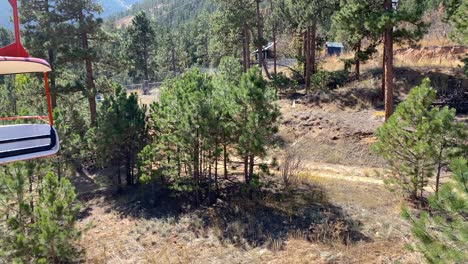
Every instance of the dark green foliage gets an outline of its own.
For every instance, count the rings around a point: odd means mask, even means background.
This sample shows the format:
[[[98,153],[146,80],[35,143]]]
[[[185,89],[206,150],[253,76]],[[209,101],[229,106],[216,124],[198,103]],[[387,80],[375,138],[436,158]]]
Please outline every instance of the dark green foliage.
[[[14,37],[12,32],[9,30],[5,28],[0,26],[0,47],[2,47],[12,43],[14,41]]]
[[[74,244],[80,235],[74,225],[79,208],[75,203],[76,196],[73,188],[68,180],[64,178],[60,179],[52,173],[43,173],[47,169],[35,162],[19,162],[2,168],[0,180],[0,204],[2,209],[0,213],[0,219],[5,220],[0,227],[0,257],[7,262],[24,263],[53,263],[74,261],[77,254]]]
[[[219,71],[213,76],[201,73],[197,69],[193,69],[174,79],[167,82],[161,92],[160,101],[151,105],[150,131],[153,131],[152,141],[140,154],[141,161],[142,179],[149,183],[157,181],[170,183],[169,187],[178,191],[191,190],[198,205],[206,196],[211,203],[218,190],[218,165],[223,159],[224,165],[224,174],[227,178],[227,163],[232,149],[237,150],[237,155],[244,159],[246,168],[245,177],[247,183],[256,177],[253,170],[255,163],[255,157],[263,156],[272,136],[275,131],[278,114],[277,108],[273,102],[274,98],[273,91],[268,88],[257,68],[251,69],[248,73],[241,75],[241,69],[239,64],[234,58],[222,59]]]
[[[428,185],[428,181],[437,170],[437,186],[441,168],[447,164],[451,157],[466,153],[466,125],[455,122],[455,110],[447,107],[439,108],[431,106],[435,98],[436,91],[429,86],[429,80],[425,79],[421,85],[412,89],[405,101],[399,104],[395,112],[387,122],[377,130],[376,134],[378,141],[373,146],[373,150],[381,155],[388,163],[391,174],[387,181],[398,186],[413,199],[423,198],[424,188]]]
[[[311,76],[311,87],[316,90],[327,90],[331,75],[330,72],[320,70]]]
[[[272,90],[269,89],[258,68],[252,68],[245,74],[242,77],[237,97],[237,102],[240,107],[237,119],[237,124],[240,129],[239,134],[239,140],[237,148],[240,156],[244,157],[244,164],[246,158],[249,157],[249,175],[245,175],[247,183],[253,176],[254,157],[263,157],[266,153],[266,148],[271,139],[271,136],[277,131],[276,121],[279,116],[279,112],[278,107],[274,104],[275,96]]]
[[[88,148],[85,143],[87,142],[85,138],[87,131],[86,122],[77,109],[76,110],[71,105],[70,108],[56,108],[54,112],[54,126],[57,130],[58,135],[61,140],[59,153],[51,158],[51,163],[52,163],[56,173],[59,178],[73,175],[74,170],[80,170],[84,161],[85,161]]]
[[[146,139],[146,122],[145,118],[146,106],[140,106],[138,103],[138,96],[135,94],[127,95],[125,90],[119,86],[116,86],[114,94],[110,96],[103,101],[98,114],[98,125],[95,132],[96,151],[98,154],[99,164],[103,166],[117,166],[119,172],[117,176],[118,185],[121,185],[120,168],[123,165],[125,169],[126,180],[129,185],[136,183],[136,176],[135,169],[137,155],[143,147]]]
[[[416,240],[415,245],[410,245],[410,249],[417,251],[422,253],[428,263],[466,263],[468,260],[468,222],[466,217],[468,213],[468,167],[467,160],[463,158],[459,158],[454,160],[450,166],[452,177],[447,183],[444,183],[438,195],[431,195],[429,198],[429,205],[428,210],[415,215],[410,212],[409,208],[403,208],[402,215],[412,226],[412,233]]]
[[[139,80],[150,80],[153,75],[150,71],[150,67],[149,63],[150,57],[154,55],[155,36],[155,32],[151,23],[145,12],[141,12],[133,18],[132,25],[127,30],[125,52],[126,52],[125,56],[130,62],[131,68],[129,72],[131,76]]]
[[[340,9],[332,16],[332,26],[335,33],[335,38],[348,44],[355,53],[355,57],[351,60],[345,61],[345,70],[349,70],[350,65],[352,64],[356,65],[356,74],[359,79],[359,63],[368,61],[374,53],[378,51],[376,49],[377,43],[375,33],[371,31],[375,29],[367,23],[371,20],[373,12],[381,8],[381,1],[348,0],[342,0],[340,3]],[[365,38],[371,40],[370,44],[365,47],[364,48],[362,43]]]
[[[460,43],[466,45],[468,42],[468,22],[466,18],[468,13],[468,2],[465,0],[444,0],[443,3],[444,3],[445,19],[447,21],[454,27],[450,35],[452,39]]]

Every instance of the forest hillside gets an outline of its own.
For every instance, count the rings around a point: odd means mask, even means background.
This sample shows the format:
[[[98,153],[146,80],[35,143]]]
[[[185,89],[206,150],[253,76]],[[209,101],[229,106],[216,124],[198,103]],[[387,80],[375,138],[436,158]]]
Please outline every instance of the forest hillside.
[[[468,4],[465,0],[145,0],[137,1],[43,0],[39,1],[18,1],[22,45],[31,58],[21,58],[23,50],[0,49],[0,256],[0,263],[468,263],[468,200],[468,34],[467,30]],[[7,46],[15,40],[11,27],[0,27],[0,46]],[[1,14],[0,25],[9,25],[10,14]]]

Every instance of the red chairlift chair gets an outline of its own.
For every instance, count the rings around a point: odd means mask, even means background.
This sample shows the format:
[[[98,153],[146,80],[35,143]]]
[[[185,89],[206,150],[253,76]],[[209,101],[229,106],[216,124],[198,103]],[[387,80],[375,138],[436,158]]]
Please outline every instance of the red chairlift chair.
[[[13,10],[15,42],[0,49],[0,75],[4,75],[24,73],[43,73],[48,111],[48,116],[22,116],[6,117],[0,118],[0,121],[9,121],[33,119],[47,122],[47,124],[28,124],[0,125],[0,164],[3,164],[16,161],[33,159],[53,155],[57,153],[59,149],[59,141],[57,133],[53,126],[52,110],[48,82],[47,72],[52,71],[49,63],[44,60],[30,57],[23,47],[21,43],[19,32],[19,25],[17,4],[17,0],[8,0]]]

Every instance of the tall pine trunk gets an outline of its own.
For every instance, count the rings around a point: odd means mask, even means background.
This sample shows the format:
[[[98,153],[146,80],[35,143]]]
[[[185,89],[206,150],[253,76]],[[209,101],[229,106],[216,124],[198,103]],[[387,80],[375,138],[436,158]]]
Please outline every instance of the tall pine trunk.
[[[227,148],[226,141],[223,146],[223,153],[224,155],[223,159],[224,173],[224,177],[227,181],[228,177],[227,162],[228,156],[227,152]],[[226,140],[225,138],[224,140]]]
[[[385,31],[384,36],[384,80],[385,94],[384,98],[385,106],[385,121],[387,121],[393,112],[393,62],[393,29],[390,25]],[[384,0],[384,9],[388,10],[392,9],[392,0]]]
[[[218,176],[218,155],[216,155],[215,160],[215,166],[214,171],[215,181],[216,197],[216,199],[219,195],[219,191]]]
[[[254,155],[250,155],[249,158],[250,159],[249,164],[249,179],[250,181],[253,177],[254,173],[254,168],[255,162],[254,157],[255,159]]]
[[[212,153],[211,148],[208,152],[208,178],[209,182],[208,187],[208,195],[209,203],[211,204],[213,203],[212,186],[213,182],[212,173]]]
[[[49,87],[50,85],[50,90],[51,104],[52,110],[56,108],[57,106],[57,93],[56,78],[54,72],[54,58],[55,60],[54,52],[52,49],[48,49],[48,56],[49,62],[51,66],[52,72],[48,74],[49,80],[50,78]]]
[[[438,196],[440,181],[441,172],[443,164],[442,161],[443,155],[443,151],[445,147],[443,143],[440,147],[440,149],[437,159],[437,165],[436,182],[436,188],[435,193],[437,198]]]
[[[385,76],[384,72],[385,68],[385,49],[383,50],[382,65],[382,75],[381,92],[381,98],[384,102],[385,98]],[[384,38],[384,33],[383,36]]]
[[[311,65],[310,60],[311,62],[311,53],[310,48],[311,36],[310,32],[311,30],[310,26],[309,26],[306,31],[304,40],[305,64],[305,88],[306,94],[308,94],[310,90],[311,82],[311,71],[312,73]]]
[[[260,10],[260,0],[256,0],[256,5],[257,25],[257,48],[258,54],[257,52],[258,63],[260,70],[262,69],[263,65],[263,46],[262,41],[263,43],[263,37],[262,20]]]
[[[359,56],[357,56],[355,61],[355,65],[356,77],[358,81],[360,78],[360,61]],[[361,51],[361,41],[360,39],[357,45],[357,53],[358,55]]]
[[[302,42],[301,49],[302,47],[302,52],[300,51],[301,56],[304,60],[303,74],[305,82],[306,82],[306,90],[307,88],[307,84],[306,77],[307,73],[308,55],[309,57],[308,50],[308,37],[307,30],[302,33]]]
[[[310,37],[309,46],[310,54],[309,58],[310,68],[310,75],[315,74],[316,72],[315,62],[316,52],[316,23],[314,22],[310,28],[309,39]]]
[[[246,153],[244,157],[244,175],[246,184],[249,184],[250,183],[249,172],[249,157]]]
[[[248,68],[248,57],[250,56],[248,53],[248,47],[247,49],[248,43],[248,32],[245,26],[243,29],[243,38],[242,36],[243,44],[243,71],[246,72],[247,72]]]
[[[277,25],[275,20],[273,23],[273,54],[274,70],[273,68],[274,75],[277,75],[277,45],[276,41],[277,37]],[[270,0],[270,4],[271,12],[273,13],[274,8],[272,0]]]
[[[96,90],[94,84],[93,69],[91,60],[87,57],[85,57],[86,84],[86,92],[88,100],[89,106],[91,126],[95,126],[96,124],[97,109],[95,98],[96,94]],[[82,32],[81,37],[83,50],[87,53],[89,48],[89,41],[87,32]],[[84,23],[84,15],[80,13],[80,23]]]
[[[246,72],[246,55],[245,40],[246,36],[245,35],[245,29],[243,29],[242,32],[242,62],[243,72]]]
[[[143,51],[144,63],[144,69],[145,81],[147,81],[149,80],[148,65],[148,51],[147,42],[145,39],[143,42],[144,53]]]
[[[49,61],[52,71],[49,75],[50,83],[49,81],[50,90],[51,104],[52,110],[56,108],[57,106],[57,95],[56,78],[54,72],[53,74],[55,63],[55,54],[53,49],[49,47],[48,52]],[[49,1],[45,1],[45,9],[47,17],[50,18],[50,9]],[[50,19],[47,22],[50,29],[52,27]]]
[[[199,168],[200,170],[199,163],[199,132],[197,128],[197,135],[194,144],[193,166],[194,170],[193,171],[193,176],[195,184],[196,206],[197,205],[198,207],[199,203],[199,172],[200,174]]]

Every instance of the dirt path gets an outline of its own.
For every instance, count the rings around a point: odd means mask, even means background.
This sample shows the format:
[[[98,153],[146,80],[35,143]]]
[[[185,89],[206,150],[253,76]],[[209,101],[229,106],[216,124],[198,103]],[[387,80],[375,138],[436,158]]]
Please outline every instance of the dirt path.
[[[360,167],[344,165],[312,162],[305,165],[304,168],[303,173],[311,177],[317,177],[337,179],[356,182],[362,182],[382,185],[383,181],[376,176],[382,175],[383,169],[378,168],[364,167]]]

